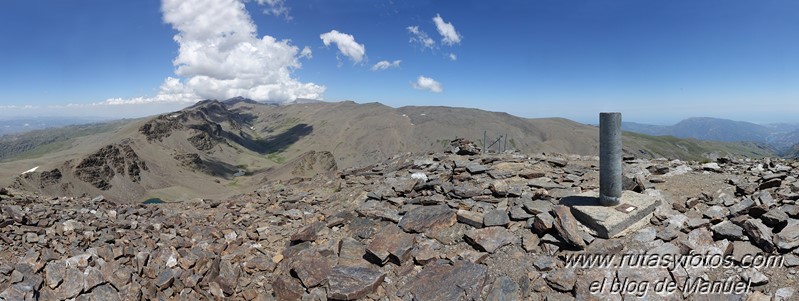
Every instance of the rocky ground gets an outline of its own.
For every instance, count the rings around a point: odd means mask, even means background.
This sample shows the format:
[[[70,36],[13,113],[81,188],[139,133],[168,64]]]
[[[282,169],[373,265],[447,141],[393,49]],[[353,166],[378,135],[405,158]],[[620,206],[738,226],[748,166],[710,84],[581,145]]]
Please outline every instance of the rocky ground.
[[[321,177],[267,183],[259,190],[226,200],[198,200],[180,203],[121,205],[101,197],[80,199],[40,196],[2,189],[0,197],[0,300],[137,300],[142,299],[337,300],[798,300],[797,277],[799,234],[799,181],[799,163],[779,160],[734,160],[723,158],[707,163],[627,158],[625,188],[663,199],[660,207],[632,231],[614,239],[595,238],[559,201],[564,197],[598,188],[598,158],[560,155],[484,154],[464,143],[454,145],[451,153],[400,156],[368,168],[345,170],[331,178]],[[675,265],[625,266],[569,266],[567,261],[581,254],[613,254],[618,265],[623,254],[694,255],[729,255],[730,266]],[[747,285],[743,293],[709,294],[723,289],[696,285],[698,279],[710,281],[731,279]],[[748,255],[769,254],[780,260],[777,266],[743,267]],[[655,287],[658,280],[676,283],[671,293]]]

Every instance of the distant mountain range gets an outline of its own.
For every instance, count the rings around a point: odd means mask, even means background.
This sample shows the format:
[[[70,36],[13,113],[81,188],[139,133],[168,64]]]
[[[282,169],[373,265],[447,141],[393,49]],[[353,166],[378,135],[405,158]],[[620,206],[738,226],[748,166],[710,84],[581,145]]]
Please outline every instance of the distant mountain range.
[[[525,154],[560,153],[596,156],[598,152],[598,128],[560,118],[527,119],[505,113],[463,108],[428,106],[390,107],[379,103],[325,102],[302,100],[287,105],[265,104],[242,98],[234,98],[225,101],[205,100],[184,109],[151,117],[97,125],[67,127],[58,131],[42,130],[19,135],[0,137],[0,187],[11,185],[18,188],[50,195],[89,196],[103,195],[114,200],[138,202],[151,198],[174,200],[198,197],[219,198],[254,190],[267,180],[307,177],[352,167],[367,167],[395,156],[410,153],[439,152],[450,148],[450,141],[456,138],[467,138],[480,147],[487,131],[491,141],[500,135],[507,135],[506,147]],[[760,157],[773,155],[769,150],[752,143],[711,142],[631,133],[624,133],[624,154],[641,158],[661,157],[700,161],[710,155],[723,155]]]
[[[27,132],[40,129],[62,127],[70,125],[86,124],[108,120],[107,118],[86,118],[54,117],[33,117],[19,118],[16,117],[12,118],[0,118],[0,136]]]
[[[683,120],[674,125],[653,125],[630,122],[623,122],[622,128],[626,131],[658,136],[672,136],[680,138],[691,138],[701,140],[728,142],[751,142],[767,144],[775,149],[778,154],[787,154],[789,150],[799,148],[799,124],[773,124],[761,125],[748,122],[706,117],[695,117]]]

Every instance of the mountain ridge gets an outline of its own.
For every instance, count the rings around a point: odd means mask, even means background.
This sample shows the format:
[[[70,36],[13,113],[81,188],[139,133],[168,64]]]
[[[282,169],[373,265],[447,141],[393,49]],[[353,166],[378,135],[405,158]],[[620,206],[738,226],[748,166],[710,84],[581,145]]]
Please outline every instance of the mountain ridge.
[[[485,132],[493,139],[505,135],[506,147],[524,153],[563,153],[594,156],[598,153],[598,129],[562,118],[528,119],[505,113],[465,108],[412,106],[393,108],[380,103],[327,102],[275,105],[236,98],[224,101],[204,100],[182,110],[127,122],[100,133],[92,133],[63,142],[63,146],[53,151],[0,164],[0,185],[12,182],[18,188],[54,195],[103,195],[108,198],[126,202],[134,202],[150,198],[183,199],[201,196],[225,197],[236,191],[251,189],[266,180],[308,177],[338,169],[371,165],[400,154],[445,151],[454,138],[466,138],[480,143]],[[661,157],[701,160],[706,154],[748,156],[768,156],[770,151],[752,145],[713,143],[703,141],[655,138],[650,136],[624,134],[626,155],[650,158]],[[39,165],[39,170],[21,176],[17,173]]]

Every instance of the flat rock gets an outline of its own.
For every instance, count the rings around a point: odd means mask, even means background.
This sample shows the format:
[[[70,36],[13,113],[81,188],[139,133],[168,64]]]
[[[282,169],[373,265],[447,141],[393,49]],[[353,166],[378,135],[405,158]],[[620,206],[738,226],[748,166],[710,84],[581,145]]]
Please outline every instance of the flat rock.
[[[507,212],[501,209],[496,209],[498,210],[493,210],[489,211],[484,214],[483,224],[487,227],[496,226],[504,226],[510,223],[510,219]]]
[[[329,260],[325,257],[324,257],[317,254],[312,256],[304,256],[294,261],[293,264],[292,270],[297,276],[306,288],[311,288],[320,285],[328,277],[331,272],[331,266]]]
[[[382,284],[386,274],[370,268],[346,266],[334,266],[328,278],[328,298],[339,300],[355,300],[364,297],[373,292]]]
[[[457,261],[454,265],[444,264],[427,265],[417,276],[403,287],[397,294],[399,296],[406,296],[411,295],[413,300],[443,301],[458,300],[478,300],[484,287],[487,275],[487,270],[486,266],[466,261]]]
[[[451,209],[446,205],[437,205],[433,206],[424,206],[418,207],[405,214],[399,222],[399,227],[407,232],[418,233],[426,232],[431,230],[449,227],[455,224],[457,220],[456,211]]]
[[[549,213],[552,209],[553,204],[548,201],[540,200],[527,200],[523,202],[524,209],[528,212],[535,215],[542,213]]]
[[[290,240],[294,242],[313,241],[317,239],[319,231],[320,232],[327,227],[324,222],[318,221],[309,225],[302,229],[297,233],[291,236]]]
[[[772,252],[775,246],[773,242],[771,229],[769,228],[758,219],[748,219],[744,222],[743,227],[747,235],[749,236],[753,243],[762,249],[767,252]]]
[[[527,212],[523,207],[519,206],[512,206],[510,210],[510,219],[516,221],[521,221],[529,219],[533,217],[533,215]]]
[[[555,216],[554,227],[560,236],[566,242],[570,245],[579,249],[584,249],[586,245],[582,237],[580,229],[578,228],[577,221],[572,214],[569,207],[560,205],[553,207],[553,212]]]
[[[503,246],[508,245],[517,241],[517,237],[503,227],[486,227],[488,228],[477,229],[473,229],[466,232],[466,238],[474,244],[480,247],[484,251],[491,253],[493,253]]]
[[[400,221],[400,216],[397,210],[388,205],[384,202],[373,200],[368,200],[363,204],[355,210],[361,215],[367,217],[374,218],[396,222]]]
[[[760,216],[760,218],[763,222],[766,225],[773,228],[775,227],[787,225],[789,217],[785,212],[778,208],[774,208]]]
[[[505,301],[520,300],[521,298],[519,291],[520,290],[519,285],[508,276],[502,276],[497,278],[494,282],[490,291],[485,300],[488,301]]]
[[[289,276],[283,275],[279,275],[272,284],[272,288],[278,300],[298,300],[302,297],[305,292],[305,290],[298,279]]]
[[[791,223],[774,236],[776,245],[782,250],[790,250],[794,249],[799,246],[799,223]]]
[[[554,289],[558,291],[564,292],[568,292],[573,290],[575,283],[577,279],[576,275],[573,269],[560,269],[549,273],[546,278],[547,283]]]
[[[61,261],[52,261],[47,264],[45,268],[45,283],[49,288],[54,289],[63,282],[66,270],[65,262]]]
[[[476,228],[483,228],[483,223],[484,215],[481,213],[462,209],[457,211],[456,216],[457,214],[457,221]]]
[[[379,264],[384,264],[390,259],[397,264],[400,265],[409,259],[411,254],[411,250],[414,245],[415,239],[414,235],[403,232],[400,228],[393,224],[390,224],[382,228],[375,236],[371,243],[367,246],[366,251],[377,259]]]
[[[712,226],[711,229],[714,232],[715,236],[721,239],[727,239],[735,241],[738,240],[744,240],[745,238],[743,231],[743,228],[727,220],[726,220]]]
[[[114,287],[109,284],[104,284],[94,288],[88,298],[91,300],[116,301],[121,300],[119,293]]]

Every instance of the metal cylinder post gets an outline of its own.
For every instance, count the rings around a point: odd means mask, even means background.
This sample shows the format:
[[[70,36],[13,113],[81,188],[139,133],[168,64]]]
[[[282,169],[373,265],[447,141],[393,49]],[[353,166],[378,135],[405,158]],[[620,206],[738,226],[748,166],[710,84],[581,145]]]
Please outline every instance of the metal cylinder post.
[[[620,112],[602,112],[600,115],[600,120],[599,124],[600,132],[599,150],[600,156],[600,203],[604,206],[612,206],[619,205],[621,201],[622,189],[622,148],[621,123],[622,117]]]

